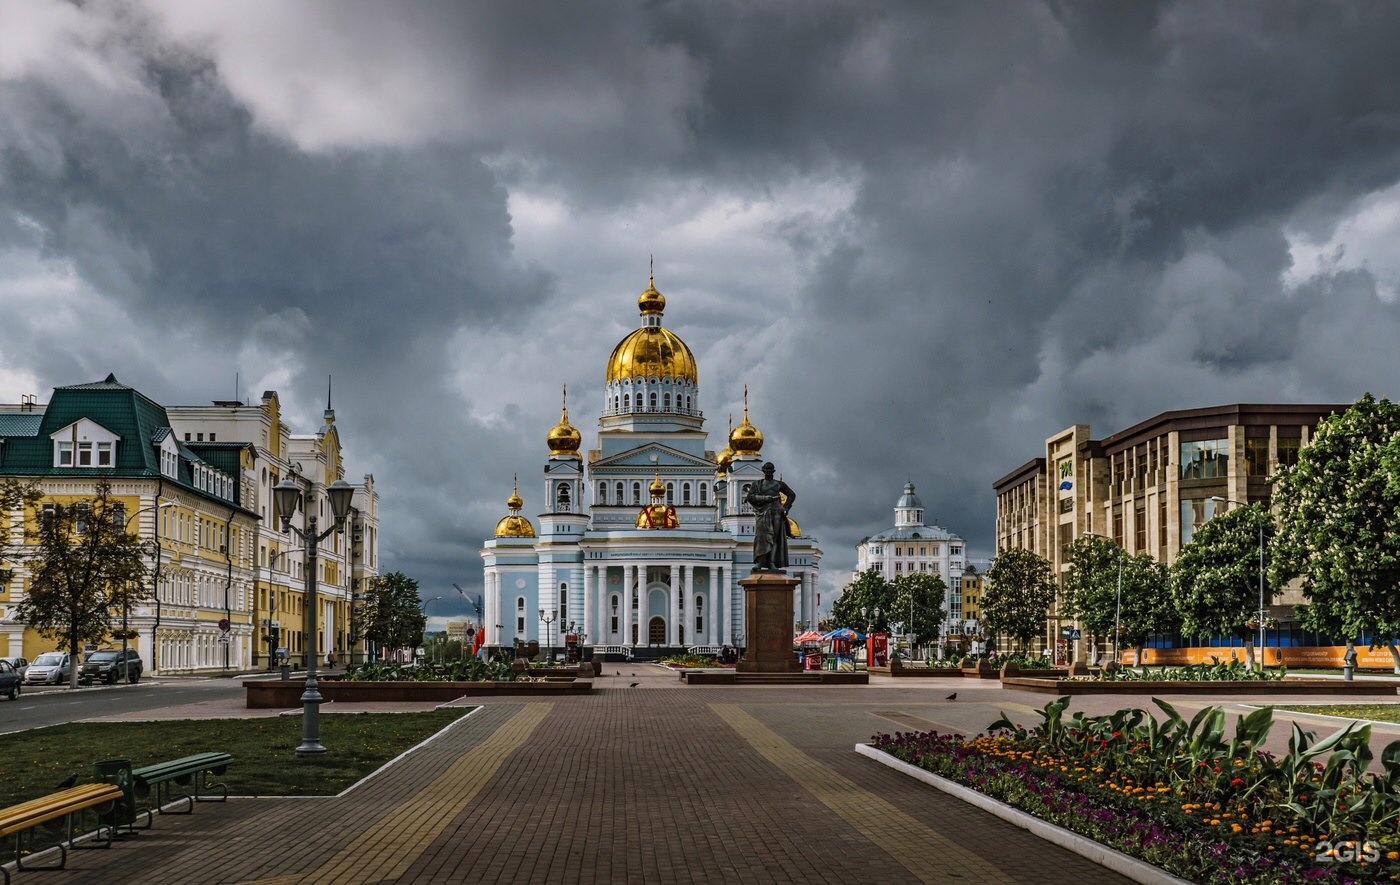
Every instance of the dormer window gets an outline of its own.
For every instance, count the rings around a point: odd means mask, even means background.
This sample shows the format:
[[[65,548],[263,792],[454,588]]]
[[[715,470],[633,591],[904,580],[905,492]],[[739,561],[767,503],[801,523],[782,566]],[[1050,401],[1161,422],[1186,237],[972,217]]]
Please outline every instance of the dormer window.
[[[53,433],[50,437],[54,445],[53,467],[86,469],[114,467],[115,461],[115,450],[120,437],[88,418],[84,418]]]

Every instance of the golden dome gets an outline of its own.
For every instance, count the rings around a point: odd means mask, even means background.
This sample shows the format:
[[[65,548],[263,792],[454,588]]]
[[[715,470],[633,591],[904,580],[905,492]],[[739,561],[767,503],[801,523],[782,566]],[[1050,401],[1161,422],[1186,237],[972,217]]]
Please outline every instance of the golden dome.
[[[658,472],[649,487],[649,492],[653,498],[659,498],[664,496],[665,492],[665,485],[659,478]]]
[[[579,457],[578,450],[581,444],[581,435],[578,429],[570,423],[567,411],[567,392],[565,387],[564,396],[564,404],[559,422],[549,431],[547,438],[548,448],[552,456]]]
[[[756,455],[760,453],[763,442],[763,436],[760,430],[749,421],[747,403],[747,388],[745,385],[744,400],[744,414],[742,422],[729,433],[729,446],[735,455]]]
[[[792,518],[786,516],[788,536],[791,538],[796,538],[801,537],[801,529],[799,524]]]
[[[652,284],[639,298],[639,306],[644,317],[653,316],[657,317],[631,333],[618,343],[609,357],[606,379],[608,383],[629,378],[672,378],[698,384],[698,371],[696,361],[689,347],[675,334],[660,326],[659,319],[665,304],[664,296]]]
[[[498,521],[494,533],[496,537],[517,537],[532,538],[536,536],[533,526],[528,519],[519,513],[524,503],[518,494],[518,481],[506,503],[510,513]]]

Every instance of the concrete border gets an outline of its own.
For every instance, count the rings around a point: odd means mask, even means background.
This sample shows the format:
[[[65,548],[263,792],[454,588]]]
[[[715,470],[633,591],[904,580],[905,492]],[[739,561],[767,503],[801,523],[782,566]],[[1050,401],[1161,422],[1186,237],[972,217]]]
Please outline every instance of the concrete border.
[[[1189,881],[1179,878],[1156,866],[1137,859],[1095,841],[1043,820],[1000,801],[891,756],[865,743],[855,744],[855,752],[936,788],[1029,832],[1038,837],[1143,885],[1190,885]]]
[[[1038,693],[1060,695],[1116,694],[1191,695],[1309,695],[1382,696],[1400,693],[1395,685],[1382,685],[1377,689],[1378,682],[1341,682],[1307,678],[1261,681],[1162,681],[1130,680],[1112,681],[1059,679],[1009,676],[1002,679],[1002,686]]]

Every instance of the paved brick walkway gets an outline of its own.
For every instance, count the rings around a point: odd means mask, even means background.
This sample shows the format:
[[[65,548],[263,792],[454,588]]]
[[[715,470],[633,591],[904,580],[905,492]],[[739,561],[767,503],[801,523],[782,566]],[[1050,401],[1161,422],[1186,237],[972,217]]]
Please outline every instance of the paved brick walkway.
[[[232,800],[225,804],[203,804],[190,816],[158,816],[155,827],[106,851],[74,852],[68,872],[16,875],[17,885],[32,878],[46,885],[75,882],[379,883],[492,882],[533,883],[917,883],[1114,883],[1124,879],[854,753],[851,746],[877,732],[928,726],[975,732],[1003,709],[1021,715],[1045,702],[1041,698],[961,680],[888,680],[866,687],[687,687],[659,668],[623,665],[623,676],[604,676],[592,697],[494,700],[398,764],[341,798]]]

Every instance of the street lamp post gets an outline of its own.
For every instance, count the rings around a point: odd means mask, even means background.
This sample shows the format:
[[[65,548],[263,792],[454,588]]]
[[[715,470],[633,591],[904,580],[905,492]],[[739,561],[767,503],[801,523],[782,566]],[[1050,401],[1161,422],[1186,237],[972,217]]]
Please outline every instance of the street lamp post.
[[[1264,664],[1265,627],[1264,626],[1266,614],[1264,584],[1264,520],[1259,520],[1259,541],[1258,548],[1259,570],[1259,579],[1258,596],[1259,600],[1258,621],[1258,666],[1262,673]],[[1212,496],[1210,500],[1234,505],[1238,507],[1249,505],[1239,501],[1221,496]]]
[[[539,620],[545,624],[547,633],[547,651],[549,662],[553,663],[554,659],[552,649],[552,624],[558,620],[558,615],[557,610],[550,609],[547,614],[544,608],[539,610]]]
[[[434,602],[445,598],[441,595],[439,595],[420,602],[420,611],[425,615],[425,634],[426,632],[426,626],[427,608]],[[433,644],[433,650],[431,658],[431,663],[437,663],[439,656],[439,647],[442,643],[438,642]],[[446,632],[444,629],[443,642],[445,642],[446,636]]]
[[[303,706],[303,741],[295,750],[298,756],[314,756],[327,752],[319,738],[319,707],[322,700],[317,683],[317,620],[316,569],[319,543],[332,533],[343,531],[355,489],[343,479],[337,479],[327,489],[335,524],[319,534],[317,516],[313,506],[304,506],[306,531],[291,525],[291,515],[306,498],[300,486],[288,475],[274,489],[275,502],[281,516],[282,531],[293,531],[306,545],[305,592],[308,618],[305,690],[301,698]]]
[[[1124,552],[1121,546],[1118,546],[1116,540],[1095,532],[1085,531],[1083,535],[1098,537],[1109,540],[1117,546],[1118,572],[1116,596],[1115,626],[1114,637],[1114,649],[1113,660],[1116,665],[1120,662],[1120,649],[1119,645],[1121,630],[1121,596]]]

